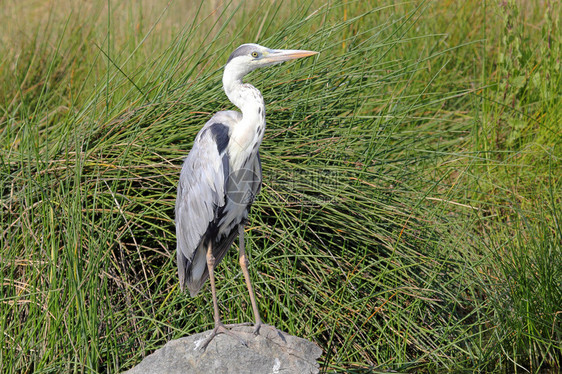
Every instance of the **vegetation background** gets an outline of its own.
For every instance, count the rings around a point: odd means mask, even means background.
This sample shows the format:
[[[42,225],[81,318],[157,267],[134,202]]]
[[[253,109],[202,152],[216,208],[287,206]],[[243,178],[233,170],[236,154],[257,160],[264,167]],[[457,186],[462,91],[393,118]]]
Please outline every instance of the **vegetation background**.
[[[118,372],[130,368],[168,341],[213,327],[210,291],[192,299],[177,289],[173,211],[178,174],[195,134],[214,111],[232,108],[221,88],[221,69],[231,51],[246,41],[277,48],[320,50],[320,56],[254,73],[247,79],[263,91],[268,110],[268,127],[261,151],[265,178],[261,196],[253,208],[247,233],[252,275],[264,320],[280,329],[315,341],[323,348],[322,371],[526,371],[559,370],[562,362],[562,182],[561,178],[562,108],[560,2],[554,1],[268,1],[76,1],[0,0],[0,275],[0,372],[5,373],[74,372]],[[227,322],[250,321],[252,314],[234,250],[219,267],[218,283],[221,312]]]

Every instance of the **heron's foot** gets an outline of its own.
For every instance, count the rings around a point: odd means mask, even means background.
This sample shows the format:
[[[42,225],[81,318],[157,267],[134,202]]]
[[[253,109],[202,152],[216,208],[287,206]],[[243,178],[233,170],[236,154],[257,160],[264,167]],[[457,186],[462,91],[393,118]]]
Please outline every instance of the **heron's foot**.
[[[238,340],[241,344],[247,347],[246,341],[239,336],[235,332],[231,331],[228,327],[233,327],[233,325],[225,325],[221,323],[215,326],[211,333],[198,347],[201,351],[205,351],[208,345],[218,334],[223,333],[231,336]],[[242,323],[237,325],[243,325]]]
[[[259,336],[260,328],[262,327],[262,323],[260,322],[259,322],[254,325],[254,327],[253,334],[257,336],[258,334]]]
[[[268,330],[266,329],[270,329],[273,330],[278,337],[285,343],[287,343],[286,339],[283,332],[272,325],[259,323],[254,325],[254,334],[256,335],[260,334],[262,328]],[[269,333],[265,333],[266,337],[269,337]]]

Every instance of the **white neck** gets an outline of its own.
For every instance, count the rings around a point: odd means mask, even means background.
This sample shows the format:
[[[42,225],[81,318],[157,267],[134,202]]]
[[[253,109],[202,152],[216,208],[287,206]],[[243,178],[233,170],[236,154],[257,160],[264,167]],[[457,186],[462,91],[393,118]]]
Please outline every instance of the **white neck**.
[[[261,143],[265,127],[265,104],[260,91],[251,85],[242,82],[242,77],[248,72],[242,71],[238,71],[234,65],[230,69],[228,64],[224,71],[223,80],[223,86],[226,94],[231,102],[241,110],[243,119],[231,129],[231,142],[237,148],[235,151],[249,154],[257,142],[257,148]]]

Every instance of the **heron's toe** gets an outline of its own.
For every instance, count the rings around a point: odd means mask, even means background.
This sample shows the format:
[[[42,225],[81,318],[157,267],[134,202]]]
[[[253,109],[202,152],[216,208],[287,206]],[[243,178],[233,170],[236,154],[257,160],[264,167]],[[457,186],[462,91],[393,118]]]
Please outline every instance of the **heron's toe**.
[[[262,325],[261,323],[256,323],[254,326],[253,334],[255,335],[259,335],[260,331],[260,329]]]

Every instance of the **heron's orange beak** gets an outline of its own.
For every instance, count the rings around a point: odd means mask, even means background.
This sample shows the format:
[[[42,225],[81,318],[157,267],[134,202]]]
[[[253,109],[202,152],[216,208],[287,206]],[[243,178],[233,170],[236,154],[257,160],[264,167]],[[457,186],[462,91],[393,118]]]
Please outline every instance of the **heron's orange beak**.
[[[279,63],[300,58],[308,57],[320,53],[315,51],[299,50],[271,50],[270,54],[264,57],[261,61],[268,63]]]

